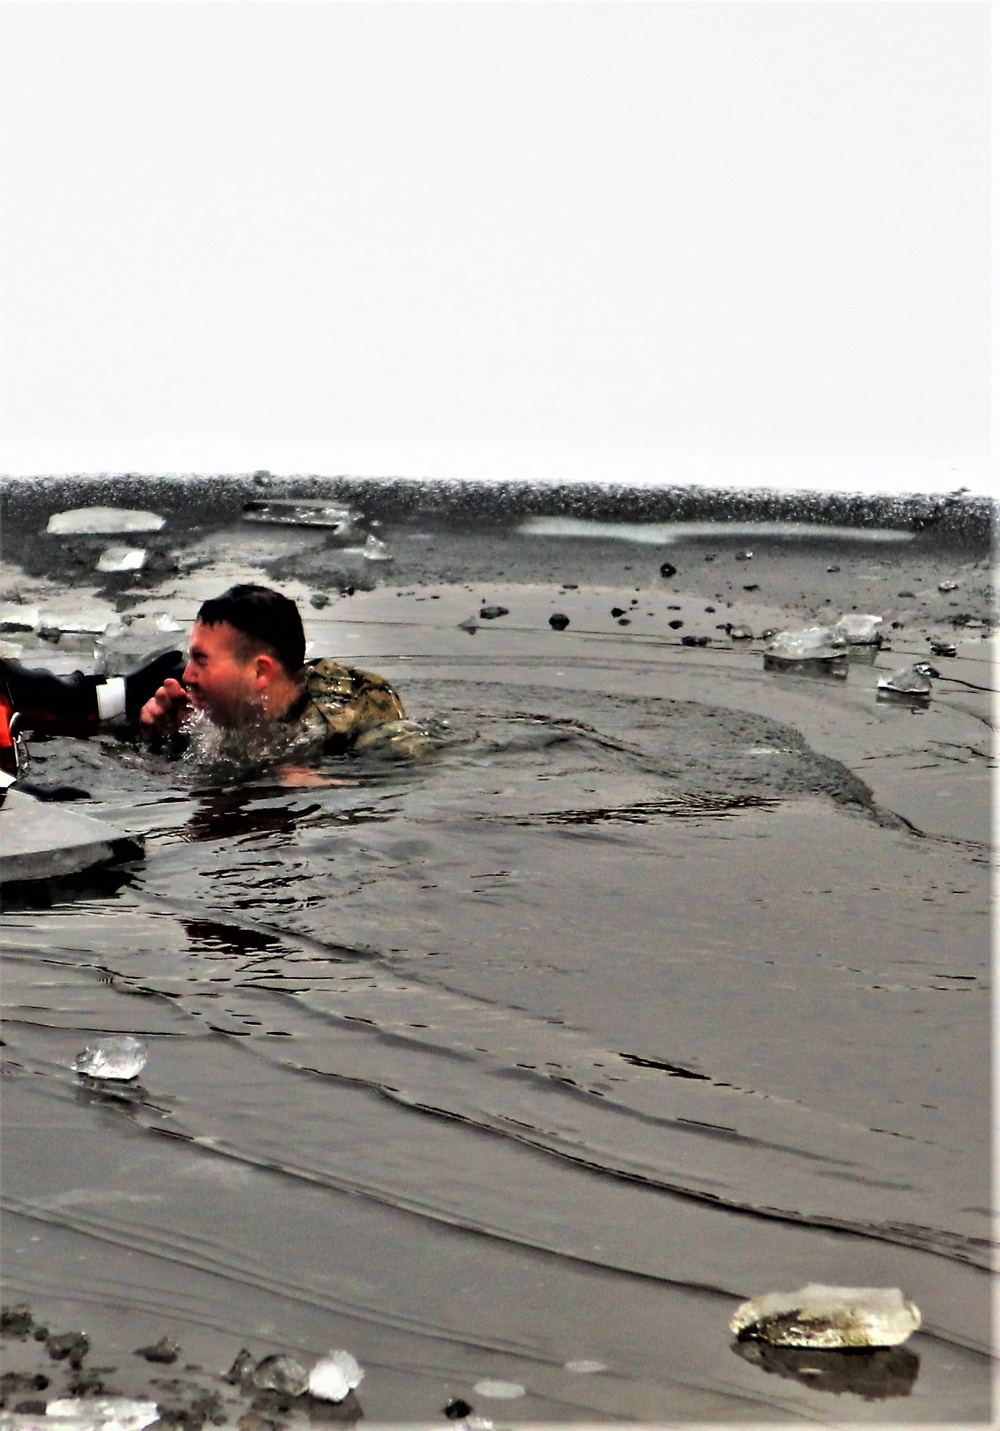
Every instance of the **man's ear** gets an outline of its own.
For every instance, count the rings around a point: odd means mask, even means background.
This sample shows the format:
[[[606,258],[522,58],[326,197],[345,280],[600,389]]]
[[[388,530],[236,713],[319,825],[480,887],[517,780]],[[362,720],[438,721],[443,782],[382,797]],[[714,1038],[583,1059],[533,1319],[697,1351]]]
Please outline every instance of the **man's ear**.
[[[280,664],[275,657],[265,652],[260,652],[255,659],[255,678],[259,686],[265,688],[272,683],[280,668]]]

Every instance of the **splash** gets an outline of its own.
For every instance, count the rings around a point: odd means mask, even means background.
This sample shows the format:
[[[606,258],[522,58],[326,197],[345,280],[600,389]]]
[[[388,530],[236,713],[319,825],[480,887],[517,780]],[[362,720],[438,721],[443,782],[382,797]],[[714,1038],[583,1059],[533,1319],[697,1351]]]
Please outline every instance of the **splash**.
[[[231,727],[220,727],[203,711],[193,711],[184,721],[180,733],[188,742],[181,758],[184,765],[209,773],[216,778],[244,777],[285,761],[320,754],[315,735],[299,726],[262,721],[245,723]]]

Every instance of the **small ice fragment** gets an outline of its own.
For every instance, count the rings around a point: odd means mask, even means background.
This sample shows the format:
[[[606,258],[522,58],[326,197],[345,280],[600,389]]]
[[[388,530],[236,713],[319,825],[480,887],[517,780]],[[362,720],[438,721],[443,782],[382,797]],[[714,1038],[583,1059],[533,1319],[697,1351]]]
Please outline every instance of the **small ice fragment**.
[[[944,593],[953,591],[958,589],[959,583],[952,580],[943,580],[938,585],[938,590]]]
[[[179,632],[184,629],[183,624],[167,613],[158,613],[154,619],[154,626],[157,631],[167,633],[174,633]]]
[[[139,1401],[124,1397],[107,1397],[85,1398],[66,1398],[50,1401],[46,1407],[46,1416],[57,1421],[72,1418],[79,1431],[85,1426],[93,1431],[140,1431],[158,1418],[159,1412],[157,1403],[150,1401]]]
[[[882,698],[902,697],[911,700],[928,701],[932,692],[931,674],[938,674],[925,662],[918,662],[912,666],[902,668],[887,676],[881,677],[877,684],[877,696]]]
[[[308,1375],[308,1390],[315,1397],[334,1402],[340,1402],[362,1381],[364,1374],[355,1357],[348,1351],[340,1349],[330,1352],[313,1366]]]
[[[252,1383],[261,1390],[271,1390],[295,1396],[301,1395],[307,1388],[308,1378],[305,1368],[291,1356],[282,1354],[265,1357],[257,1365],[252,1374]]]
[[[48,533],[56,535],[107,535],[137,532],[158,531],[164,526],[165,518],[154,513],[141,510],[105,507],[86,507],[53,514],[49,519],[46,529]]]
[[[834,634],[842,636],[849,645],[881,644],[881,634],[878,629],[884,620],[881,616],[863,613],[845,613],[839,617],[832,629]]]
[[[382,540],[372,534],[368,534],[362,550],[364,558],[369,561],[392,561],[392,556],[387,544]]]
[[[580,1359],[568,1361],[565,1365],[565,1370],[578,1374],[596,1374],[607,1370],[606,1364],[596,1360]]]
[[[753,639],[753,631],[747,624],[741,624],[730,625],[728,634],[732,640],[749,640]]]
[[[75,1058],[73,1066],[76,1072],[93,1078],[123,1081],[136,1079],[145,1066],[148,1058],[146,1046],[138,1039],[130,1035],[108,1037],[97,1044],[87,1047]]]
[[[731,1319],[730,1328],[741,1340],[751,1338],[775,1345],[833,1349],[895,1346],[906,1340],[921,1324],[920,1311],[898,1288],[857,1288],[810,1284],[795,1293],[771,1293],[742,1302]]]
[[[141,569],[145,563],[146,557],[145,549],[120,546],[108,546],[98,560],[96,568],[99,572],[110,573],[122,573]]]
[[[517,1383],[486,1378],[478,1381],[473,1386],[473,1391],[484,1397],[498,1399],[515,1399],[525,1395],[525,1387]]]

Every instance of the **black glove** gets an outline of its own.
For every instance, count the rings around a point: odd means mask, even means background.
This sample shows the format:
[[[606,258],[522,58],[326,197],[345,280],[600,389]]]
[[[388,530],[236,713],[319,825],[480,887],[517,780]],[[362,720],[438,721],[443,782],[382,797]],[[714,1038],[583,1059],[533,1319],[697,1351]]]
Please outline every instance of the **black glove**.
[[[128,720],[136,719],[145,703],[151,698],[168,677],[180,680],[186,663],[183,654],[176,649],[160,650],[137,669],[125,675],[125,715]]]

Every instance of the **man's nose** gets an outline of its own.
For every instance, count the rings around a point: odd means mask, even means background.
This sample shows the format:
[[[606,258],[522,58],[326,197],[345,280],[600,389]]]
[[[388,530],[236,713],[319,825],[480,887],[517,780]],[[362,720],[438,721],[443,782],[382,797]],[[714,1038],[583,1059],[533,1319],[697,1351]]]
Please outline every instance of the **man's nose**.
[[[182,684],[187,685],[190,681],[194,679],[196,672],[193,661],[189,660],[186,665],[182,673],[181,678]]]

